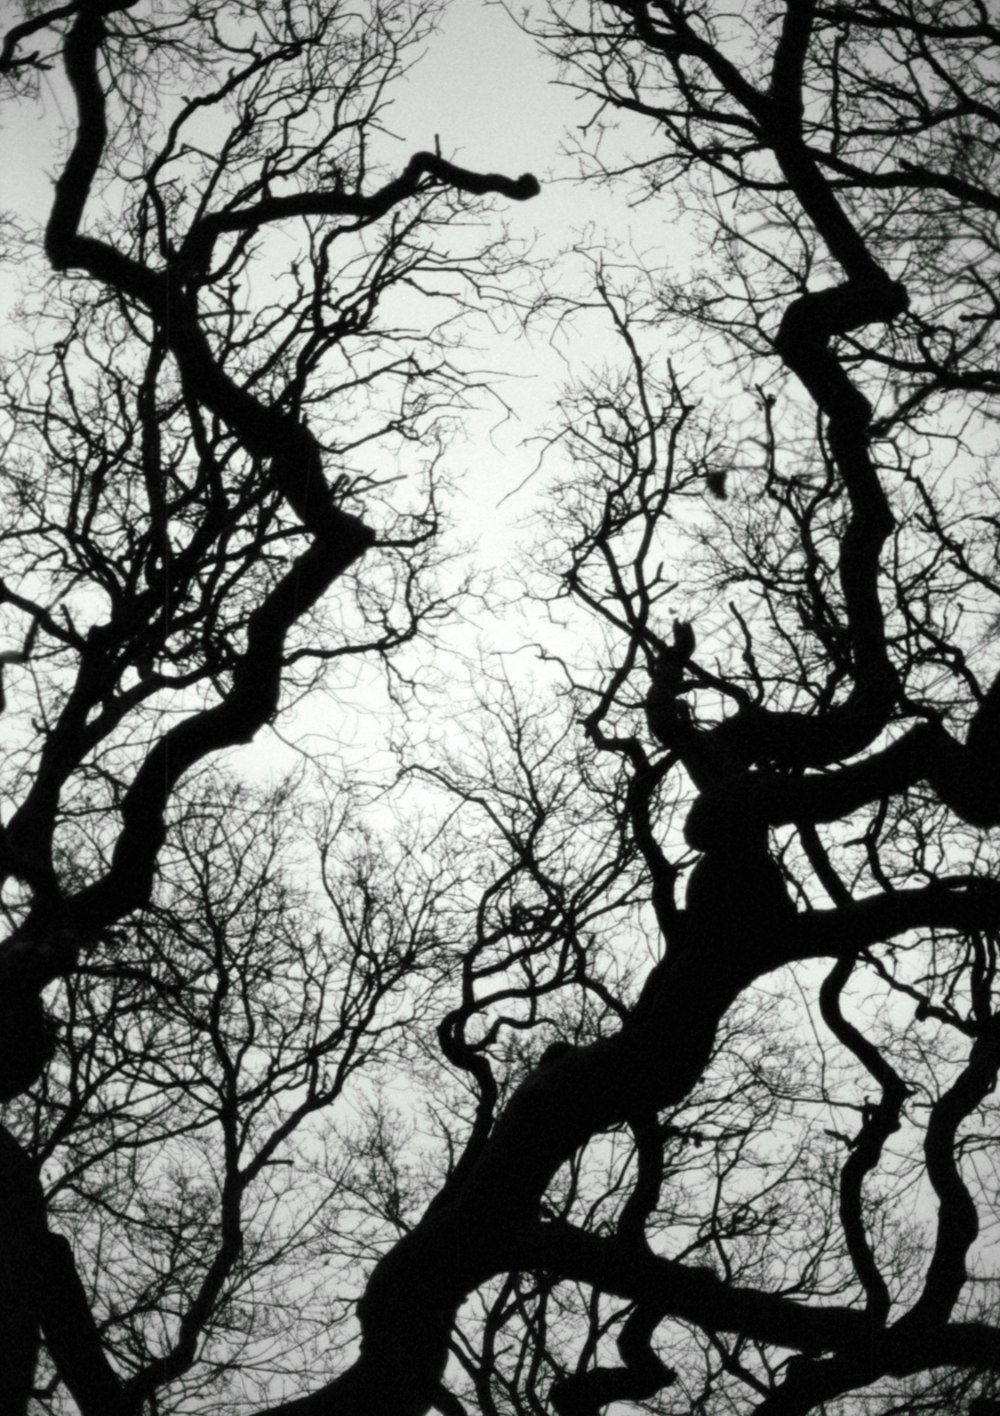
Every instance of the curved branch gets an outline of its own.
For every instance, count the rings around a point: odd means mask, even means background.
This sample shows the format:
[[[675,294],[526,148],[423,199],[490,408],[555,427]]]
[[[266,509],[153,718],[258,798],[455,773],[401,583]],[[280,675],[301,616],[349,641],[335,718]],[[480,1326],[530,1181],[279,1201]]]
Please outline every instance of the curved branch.
[[[69,899],[67,911],[77,929],[91,930],[107,924],[145,903],[152,887],[157,856],[165,838],[164,814],[174,787],[183,775],[207,755],[252,740],[257,731],[272,719],[278,708],[285,636],[297,619],[316,603],[345,567],[341,549],[317,541],[293,561],[291,567],[249,617],[246,648],[234,667],[231,687],[220,702],[175,724],[153,745],[124,796],[121,807],[122,829],[114,848],[110,869],[102,879]]]
[[[639,1303],[623,1324],[617,1343],[624,1365],[620,1367],[598,1367],[569,1375],[551,1386],[548,1397],[558,1416],[600,1416],[605,1407],[616,1401],[637,1402],[647,1400],[676,1381],[676,1373],[663,1362],[652,1349],[652,1335],[665,1314],[655,1306]]]
[[[732,822],[754,823],[758,830],[796,823],[815,824],[838,820],[873,802],[905,792],[924,780],[950,810],[969,825],[987,829],[1000,824],[1000,758],[995,750],[1000,736],[1000,677],[975,716],[964,745],[955,740],[939,723],[920,723],[889,745],[861,760],[828,772],[791,776],[747,770],[706,786],[692,807],[685,825],[685,838],[694,849],[709,850],[732,834]],[[825,719],[799,720],[819,730]],[[721,733],[734,719],[722,724],[715,734]]]
[[[846,955],[836,962],[820,988],[820,1008],[824,1021],[841,1044],[856,1056],[880,1085],[883,1092],[877,1106],[864,1106],[861,1129],[841,1170],[839,1201],[839,1214],[850,1258],[866,1296],[866,1308],[875,1324],[884,1326],[890,1306],[889,1288],[878,1267],[864,1224],[862,1196],[864,1180],[878,1165],[886,1139],[900,1129],[900,1114],[909,1091],[894,1069],[874,1045],[843,1016],[840,1004],[840,996],[853,968],[854,956]]]
[[[517,178],[491,173],[479,173],[462,167],[430,152],[418,152],[411,157],[402,173],[376,192],[367,194],[339,191],[294,193],[286,196],[270,197],[245,208],[210,214],[193,227],[180,250],[183,265],[202,270],[207,266],[215,240],[223,233],[253,231],[266,224],[301,216],[343,216],[355,218],[359,225],[367,225],[379,219],[402,202],[426,190],[428,184],[446,186],[471,195],[497,194],[519,202],[538,196],[541,189],[536,177],[526,173]]]
[[[787,961],[840,956],[846,953],[852,954],[915,929],[939,928],[966,931],[996,928],[1000,923],[1000,881],[975,877],[951,886],[937,882],[925,887],[880,894],[831,909],[799,913],[796,923],[797,938]]]
[[[737,1332],[750,1339],[809,1352],[831,1350],[857,1342],[871,1327],[865,1313],[844,1307],[808,1307],[787,1298],[733,1285],[711,1272],[645,1252],[636,1252],[632,1246],[582,1230],[561,1221],[540,1222],[522,1236],[519,1249],[525,1267],[538,1267],[622,1298],[628,1298],[710,1331]]]
[[[48,1230],[45,1197],[35,1169],[11,1134],[0,1126],[0,1191],[3,1195],[3,1215],[0,1228],[0,1407],[6,1416],[22,1416],[27,1410],[41,1328],[51,1359],[83,1416],[131,1416],[119,1381],[108,1362],[67,1239]]]
[[[938,1218],[934,1251],[929,1265],[922,1294],[900,1327],[914,1326],[918,1328],[946,1321],[958,1300],[967,1278],[966,1257],[979,1232],[977,1208],[961,1175],[956,1157],[956,1142],[959,1126],[996,1086],[1000,1061],[1000,1015],[984,1026],[973,1043],[967,1064],[952,1085],[932,1105],[924,1143],[927,1174],[938,1200]]]
[[[183,260],[176,271],[156,272],[102,241],[79,234],[84,209],[107,142],[104,95],[97,69],[107,7],[105,0],[82,0],[64,43],[65,66],[77,105],[77,130],[72,149],[57,183],[46,235],[46,250],[55,269],[78,268],[142,304],[161,330],[193,398],[227,423],[248,453],[269,461],[274,482],[313,540],[250,617],[246,647],[222,702],[191,716],[166,732],[150,751],[122,802],[123,827],[107,875],[71,900],[69,913],[76,928],[89,929],[105,924],[146,902],[164,833],[163,813],[177,780],[205,755],[251,739],[277,710],[284,643],[289,628],[375,540],[373,531],[337,505],[324,475],[320,446],[304,423],[263,403],[235,382],[215,357],[198,316],[196,284],[185,284]],[[473,173],[430,153],[418,153],[400,176],[373,195],[314,194],[270,199],[250,209],[207,217],[193,231],[191,241],[209,244],[220,231],[248,229],[289,215],[333,213],[371,222],[434,182],[475,194],[494,192],[522,201],[538,192],[536,179]],[[26,834],[29,817],[38,814],[39,800],[31,800],[15,820],[11,840]],[[52,778],[47,795],[58,794],[59,781]]]

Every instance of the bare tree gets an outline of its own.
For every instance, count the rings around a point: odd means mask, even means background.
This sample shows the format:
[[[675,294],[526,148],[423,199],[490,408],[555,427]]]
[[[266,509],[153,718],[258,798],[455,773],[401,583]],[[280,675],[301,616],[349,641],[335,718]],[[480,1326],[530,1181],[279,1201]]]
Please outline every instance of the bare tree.
[[[992,644],[994,492],[972,463],[954,500],[921,442],[938,430],[952,470],[989,405],[994,305],[981,297],[995,144],[983,142],[979,180],[958,185],[941,160],[955,123],[986,124],[996,33],[982,9],[867,6],[661,4],[571,6],[552,28],[570,77],[609,106],[653,119],[657,131],[632,160],[607,166],[616,181],[623,165],[717,214],[722,264],[693,289],[653,287],[632,313],[597,272],[632,368],[575,402],[565,435],[581,466],[579,496],[565,502],[563,586],[606,624],[610,674],[583,683],[585,732],[612,776],[606,799],[642,860],[664,952],[616,1030],[550,1049],[501,1107],[481,1034],[450,1054],[477,1079],[487,1108],[449,1182],[374,1272],[360,1310],[365,1333],[357,1366],[297,1411],[451,1408],[434,1384],[445,1369],[445,1335],[463,1298],[496,1273],[526,1272],[628,1305],[614,1365],[598,1359],[596,1343],[549,1395],[557,1410],[582,1413],[671,1392],[670,1340],[651,1344],[656,1328],[689,1324],[717,1344],[716,1380],[691,1398],[769,1412],[805,1412],[881,1382],[903,1402],[919,1374],[952,1367],[963,1373],[939,1400],[969,1398],[998,1363],[989,1292],[978,1280],[980,1215],[995,1206],[995,1185],[970,1162],[1000,1060],[995,1004],[997,908],[989,832],[998,822],[993,741],[999,690]],[[785,1288],[764,1265],[744,1287],[736,1270],[677,1261],[647,1242],[660,1164],[656,1119],[682,1103],[709,1068],[721,1020],[762,978],[819,960],[831,961],[825,982],[811,982],[822,1022],[851,1064],[854,1093],[828,1092],[857,1119],[834,1129],[839,1174],[800,1172],[802,1274]],[[687,315],[729,344],[747,388],[761,387],[746,448],[698,410],[684,380],[653,376],[636,330]],[[635,1189],[613,1232],[563,1220],[545,1193],[587,1145],[623,1126],[635,1132]],[[698,559],[664,569],[669,521],[703,492],[732,498],[694,536]],[[906,1191],[924,1185],[930,1232],[908,1257],[888,1201]],[[875,1018],[851,1019],[850,990],[882,1001]],[[390,1333],[409,1341],[394,1372]],[[905,1131],[909,1145],[897,1166],[894,1137]]]
[[[432,887],[384,855],[375,860],[347,818],[330,824],[312,866],[327,882],[326,909],[291,874],[288,836],[296,824],[290,783],[262,797],[209,771],[175,802],[160,884],[134,929],[108,933],[103,950],[83,960],[59,997],[59,1053],[42,1089],[8,1112],[8,1125],[44,1175],[48,1222],[71,1243],[80,1273],[87,1276],[102,1347],[122,1381],[124,1407],[139,1410],[164,1390],[179,1410],[194,1401],[218,1410],[244,1408],[256,1384],[259,1402],[281,1380],[294,1380],[303,1352],[316,1343],[337,1322],[335,1302],[303,1276],[314,1265],[319,1275],[345,1216],[347,1151],[328,1158],[328,1114],[362,1070],[368,1087],[403,1068],[414,1049],[413,1020],[451,972],[441,941],[427,926]],[[59,1344],[46,1353],[55,1366],[36,1386],[40,1405],[64,1409]]]
[[[8,382],[13,493],[4,538],[20,548],[27,589],[5,591],[16,624],[9,675],[36,674],[36,709],[10,759],[17,804],[6,827],[13,931],[6,951],[7,1096],[29,1092],[53,1046],[38,987],[65,976],[64,1047],[39,1118],[19,1099],[20,1135],[42,1155],[64,1105],[67,1155],[91,1144],[59,1090],[80,1092],[110,1046],[125,1137],[147,1120],[119,1090],[133,1054],[153,1079],[182,1038],[178,1106],[149,1124],[215,1138],[218,1194],[177,1192],[162,1226],[173,1256],[114,1313],[78,1279],[73,1250],[106,1267],[94,1218],[104,1156],[83,1156],[86,1202],[74,1211],[70,1165],[51,1178],[51,1231],[36,1167],[8,1131],[4,1138],[6,1407],[24,1409],[40,1330],[50,1368],[86,1416],[187,1399],[208,1406],[227,1346],[240,1353],[239,1294],[254,1294],[254,1256],[276,1245],[275,1304],[282,1302],[282,1219],[263,1227],[259,1183],[292,1133],[274,1114],[284,1075],[293,1076],[307,1133],[358,1059],[403,1061],[424,1132],[418,1143],[381,1095],[355,1121],[323,1119],[331,1163],[313,1176],[343,1217],[310,1230],[302,1254],[328,1248],[365,1285],[355,1313],[327,1310],[336,1358],[267,1416],[543,1412],[588,1416],[616,1406],[673,1412],[992,1411],[1000,1372],[995,1296],[997,989],[997,494],[987,474],[995,364],[995,27],[983,4],[612,1],[557,6],[544,31],[569,80],[596,99],[594,173],[711,225],[690,281],[589,251],[593,291],[561,304],[566,326],[610,329],[618,353],[567,390],[552,440],[570,453],[570,469],[548,493],[537,596],[571,631],[542,648],[556,676],[531,693],[498,670],[479,675],[485,722],[452,712],[446,734],[402,764],[436,829],[403,857],[431,869],[371,888],[375,860],[326,875],[334,942],[314,952],[250,854],[238,911],[214,861],[241,840],[235,797],[186,819],[190,769],[269,722],[284,682],[343,652],[384,652],[422,627],[409,569],[430,569],[429,512],[408,510],[381,548],[396,569],[342,612],[334,647],[322,597],[379,548],[356,505],[387,494],[348,465],[362,441],[417,426],[455,379],[447,359],[397,361],[376,304],[440,257],[429,235],[469,195],[531,196],[533,180],[477,176],[427,153],[382,186],[370,180],[369,137],[402,21],[305,10],[197,6],[176,32],[127,10],[79,4],[22,22],[1,51],[15,89],[47,58],[38,38],[58,28],[79,117],[48,225],[48,259],[102,293],[94,309],[75,299],[39,373]],[[246,282],[275,222],[302,220],[309,249],[272,305],[251,303]],[[702,403],[696,370],[668,360],[663,335],[677,332],[724,372],[726,405]],[[173,63],[198,94],[157,125],[149,89]],[[136,1000],[136,1017],[103,1042],[88,1021],[110,988]],[[132,192],[133,217],[84,235],[84,205]],[[345,93],[331,129],[296,126],[320,95]],[[230,135],[209,150],[199,117],[233,100]],[[611,157],[610,116],[636,123],[634,156]],[[135,1246],[145,1214],[119,1216],[113,1243]],[[348,398],[350,427],[321,422],[334,390]],[[368,396],[381,377],[404,393],[401,413]],[[308,979],[297,1010],[273,968]],[[258,1059],[242,1051],[266,1015],[270,1031]],[[360,253],[332,276],[331,241]],[[183,1315],[164,1341],[162,1307]],[[186,1206],[206,1209],[186,1240]]]
[[[27,11],[3,36],[0,65],[10,99],[30,103],[41,75],[59,82],[72,116],[42,243],[55,277],[23,311],[35,337],[5,372],[4,614],[8,744],[2,850],[9,932],[0,961],[0,1097],[11,1102],[37,1082],[54,1048],[40,990],[62,979],[64,1079],[48,1096],[32,1159],[5,1131],[0,1408],[14,1416],[30,1398],[40,1328],[52,1371],[84,1412],[139,1411],[186,1371],[228,1302],[230,1342],[239,1277],[253,1268],[248,1236],[273,1151],[303,1117],[332,1100],[360,1058],[379,1002],[402,973],[419,978],[416,955],[394,965],[376,919],[339,920],[351,964],[311,959],[305,938],[281,961],[283,923],[266,909],[234,942],[216,921],[221,882],[203,882],[198,939],[185,936],[185,909],[153,891],[169,845],[172,890],[199,868],[175,793],[209,757],[251,741],[293,695],[317,683],[323,666],[346,655],[379,655],[434,628],[454,593],[436,581],[442,412],[460,405],[471,384],[452,350],[449,323],[510,264],[502,241],[453,234],[454,217],[489,193],[520,201],[538,191],[534,179],[473,174],[434,152],[417,152],[397,176],[385,173],[377,146],[389,83],[405,71],[434,25],[434,6],[394,2],[362,13],[330,4],[182,5],[171,11],[85,2]],[[160,1213],[119,1210],[102,1165],[137,1183],[158,1135],[216,1135],[213,1180],[192,1186],[182,1163]],[[112,1266],[132,1252],[139,1230],[156,1235],[142,1262],[149,1279],[104,1295],[99,1330],[70,1250]],[[249,1042],[229,1013],[253,991],[255,1010],[243,1026],[268,1037],[265,1082],[240,1080]],[[119,1217],[113,1231],[61,1204],[100,1190]],[[50,1230],[36,1169],[59,1139],[63,1172],[50,1185],[56,1231]],[[300,976],[293,1016],[255,970],[295,969]],[[178,973],[159,962],[164,931],[174,933],[186,1000],[176,1015]],[[282,1122],[261,1114],[292,1081],[302,1092]],[[171,1213],[215,1207],[209,1227],[174,1225]],[[395,459],[412,466],[417,491],[394,492]],[[155,1305],[179,1308],[177,1326],[146,1321]],[[247,939],[258,926],[269,932],[270,965]],[[174,1089],[176,1106],[165,1121],[150,1098]],[[108,1145],[87,1104],[94,1095],[115,1140]],[[247,889],[274,892],[264,872]],[[185,1121],[194,1097],[208,1109]]]

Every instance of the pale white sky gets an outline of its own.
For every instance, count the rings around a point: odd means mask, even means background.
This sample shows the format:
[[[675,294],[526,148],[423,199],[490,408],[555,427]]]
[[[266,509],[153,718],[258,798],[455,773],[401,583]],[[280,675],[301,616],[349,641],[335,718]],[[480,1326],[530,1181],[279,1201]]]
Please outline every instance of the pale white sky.
[[[611,195],[575,181],[575,161],[561,154],[565,130],[581,123],[591,109],[567,89],[554,83],[556,67],[517,26],[500,4],[476,0],[452,0],[439,31],[428,43],[424,57],[392,91],[392,105],[385,118],[389,133],[382,151],[387,164],[398,171],[412,153],[439,143],[444,154],[474,169],[517,175],[530,170],[542,181],[541,195],[527,203],[499,203],[499,214],[515,238],[534,245],[536,263],[550,271],[555,257],[589,227],[610,229],[623,239],[635,225],[649,229],[653,213],[629,209],[624,191]],[[8,109],[5,129],[0,130],[0,204],[31,224],[45,222],[61,149],[60,136],[71,124],[73,102],[58,67],[41,77],[39,100]],[[508,389],[498,384],[498,390],[522,406],[524,418],[536,426],[551,398],[552,380],[561,377],[565,368],[539,334],[539,343],[520,344],[513,360],[498,346],[496,362],[519,375]],[[519,467],[497,477],[507,492],[521,480],[534,456],[515,452],[524,433],[510,424],[489,434],[499,415],[495,409],[486,415],[487,444],[496,442],[508,463],[515,457]],[[0,291],[5,303],[12,297],[10,283]],[[474,441],[483,443],[481,428]]]
[[[656,250],[665,237],[662,212],[630,206],[626,184],[614,193],[579,181],[577,161],[565,153],[566,134],[592,117],[593,105],[556,81],[557,67],[518,26],[497,0],[453,0],[423,59],[398,89],[386,125],[398,138],[399,156],[391,162],[400,167],[412,152],[432,147],[437,138],[444,154],[477,171],[500,171],[512,177],[530,170],[541,182],[541,195],[526,203],[500,203],[504,222],[514,237],[534,244],[533,264],[552,279],[557,257],[586,233],[612,232],[618,241]],[[482,530],[494,540],[502,557],[512,520],[521,518],[530,505],[531,489],[498,507],[499,499],[521,485],[537,461],[537,441],[525,446],[550,416],[556,385],[568,376],[570,361],[581,374],[584,360],[597,362],[607,348],[596,318],[578,344],[548,344],[541,323],[533,338],[513,346],[497,345],[496,364],[511,371],[511,381],[496,385],[519,418],[497,423],[498,410],[489,411],[472,441],[479,476],[468,478],[469,491],[483,517]],[[628,139],[641,146],[644,122],[627,125]],[[581,281],[582,265],[565,262],[566,279]],[[483,467],[498,496],[484,496]]]
[[[538,52],[534,41],[520,30],[500,4],[474,0],[452,0],[439,32],[429,40],[424,57],[392,91],[392,105],[385,118],[388,134],[381,154],[391,169],[400,170],[412,153],[439,144],[444,154],[473,169],[517,175],[531,170],[543,184],[540,196],[524,204],[497,202],[497,215],[517,239],[534,244],[536,265],[551,275],[557,253],[569,247],[588,228],[613,231],[616,237],[654,250],[663,239],[662,217],[651,208],[630,208],[624,188],[613,194],[576,182],[576,161],[561,154],[566,131],[590,117],[590,105],[556,82],[556,64]],[[470,364],[497,370],[495,389],[517,416],[505,419],[502,404],[485,398],[483,412],[463,418],[462,439],[449,451],[448,464],[459,483],[459,538],[476,543],[478,560],[506,567],[524,536],[520,527],[545,479],[530,477],[538,455],[538,436],[551,410],[557,384],[568,375],[567,358],[583,373],[583,363],[599,361],[606,346],[595,323],[575,347],[552,348],[541,325],[533,339],[507,338],[469,354]],[[39,102],[23,101],[0,134],[0,205],[15,210],[29,222],[44,222],[60,154],[60,132],[71,126],[72,100],[58,67],[42,77]]]
[[[423,60],[399,90],[388,122],[408,149],[430,147],[438,134],[444,151],[470,167],[514,173],[531,170],[542,180],[565,165],[557,160],[564,126],[572,122],[578,109],[568,91],[552,86],[555,65],[537,53],[535,43],[516,26],[500,5],[477,0],[453,0],[440,29]]]

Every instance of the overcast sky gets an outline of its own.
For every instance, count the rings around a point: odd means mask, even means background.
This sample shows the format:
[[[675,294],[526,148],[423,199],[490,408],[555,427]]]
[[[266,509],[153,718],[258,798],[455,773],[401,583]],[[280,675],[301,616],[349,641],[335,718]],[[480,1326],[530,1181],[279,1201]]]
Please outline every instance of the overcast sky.
[[[443,153],[474,169],[515,175],[532,171],[542,183],[541,196],[524,204],[497,202],[497,211],[517,239],[536,242],[537,259],[550,272],[556,252],[569,247],[585,228],[610,229],[622,241],[633,231],[639,245],[655,249],[662,233],[661,218],[652,208],[631,209],[624,189],[607,194],[575,181],[575,161],[561,154],[566,132],[590,116],[591,105],[555,83],[556,67],[517,26],[500,5],[474,0],[453,0],[438,34],[429,40],[424,57],[394,89],[385,123],[391,135],[382,151],[389,167],[399,171],[412,153],[439,144]],[[499,371],[495,386],[518,415],[504,421],[501,403],[485,407],[482,416],[463,420],[464,441],[452,448],[448,463],[459,484],[463,537],[475,539],[480,558],[505,565],[522,521],[544,479],[530,477],[538,455],[538,435],[550,412],[558,383],[567,375],[567,364],[549,344],[541,326],[533,341],[507,339],[477,354],[472,362]],[[71,127],[72,101],[58,67],[42,76],[39,100],[8,109],[6,130],[0,133],[0,202],[31,222],[44,222],[51,197],[51,181],[58,169],[60,133]],[[562,351],[577,365],[602,357],[599,337]]]
[[[398,92],[389,122],[407,146],[428,147],[439,134],[444,152],[454,152],[458,159],[472,167],[518,173],[530,169],[542,180],[559,166],[557,152],[565,125],[572,122],[578,107],[567,90],[552,85],[556,66],[537,53],[534,41],[519,29],[500,6],[475,0],[453,0],[441,29],[428,48],[425,58]]]
[[[515,237],[534,242],[538,261],[550,266],[557,252],[566,248],[587,228],[610,229],[622,240],[637,228],[642,246],[657,240],[655,212],[630,209],[624,189],[610,195],[575,181],[575,161],[560,153],[566,132],[590,115],[591,105],[555,82],[556,67],[516,25],[500,4],[473,0],[452,0],[439,32],[429,41],[424,57],[394,89],[385,122],[392,135],[383,152],[388,163],[399,170],[413,152],[432,148],[438,140],[443,153],[474,169],[516,175],[530,170],[543,184],[540,196],[529,202],[500,204],[504,221]],[[44,222],[49,207],[52,178],[58,169],[60,133],[71,126],[72,103],[62,74],[56,69],[42,76],[38,103],[27,100],[8,109],[0,139],[0,204],[30,222]],[[536,354],[522,347],[515,362],[522,374],[539,370]],[[559,359],[549,350],[540,365],[557,377],[563,372]]]

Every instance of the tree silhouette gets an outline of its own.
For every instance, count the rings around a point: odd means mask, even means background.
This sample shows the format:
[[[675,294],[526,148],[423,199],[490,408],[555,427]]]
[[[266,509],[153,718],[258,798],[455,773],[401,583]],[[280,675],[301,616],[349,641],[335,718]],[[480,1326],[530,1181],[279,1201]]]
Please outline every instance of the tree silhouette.
[[[534,594],[555,626],[542,654],[562,677],[530,687],[488,663],[478,674],[479,719],[438,708],[450,731],[400,753],[399,784],[419,792],[428,830],[346,847],[347,813],[314,832],[327,929],[279,861],[285,796],[251,796],[202,764],[253,737],[332,658],[389,652],[431,627],[437,503],[399,508],[381,536],[361,516],[390,489],[352,466],[355,449],[400,436],[434,445],[433,412],[460,383],[437,330],[421,341],[390,325],[394,297],[429,272],[461,278],[504,266],[502,247],[456,261],[446,239],[470,197],[530,198],[534,179],[481,176],[428,152],[379,185],[370,155],[385,87],[428,19],[402,5],[360,16],[332,7],[197,5],[164,23],[140,9],[79,1],[15,25],[0,52],[15,93],[59,52],[77,112],[45,234],[58,334],[4,384],[11,466],[4,534],[21,578],[4,600],[36,686],[9,757],[4,849],[12,918],[3,967],[3,1329],[2,1407],[110,1413],[196,1409],[307,1416],[492,1412],[944,1410],[982,1416],[996,1407],[1000,1344],[995,1304],[997,976],[1000,687],[996,651],[998,498],[989,476],[991,399],[996,387],[996,26],[982,3],[558,4],[538,29],[569,81],[598,103],[584,158],[598,180],[633,183],[678,225],[699,214],[698,271],[688,278],[586,246],[591,289],[540,297],[570,329],[600,317],[618,352],[565,389],[551,441],[569,455],[547,494]],[[284,1398],[294,1358],[259,1359],[300,1282],[312,1362]],[[252,277],[276,224],[296,220],[307,236],[272,298],[255,299]],[[353,1315],[296,1270],[328,1254],[364,1288]],[[296,1146],[322,1217],[294,1227],[295,1186],[274,1173]],[[405,1075],[422,1134],[408,1135],[389,1102],[391,1069]],[[363,1066],[357,1125],[323,1119]],[[170,1145],[169,1193],[139,1193]],[[37,996],[59,979],[57,1036]],[[247,1397],[225,1381],[263,1361]],[[637,150],[618,158],[613,116]],[[210,139],[203,112],[228,116]]]
[[[212,1052],[224,1075],[214,1107],[222,1134],[222,1185],[187,1195],[195,1209],[214,1193],[221,1208],[217,1234],[166,1263],[151,1240],[149,1282],[133,1293],[117,1343],[126,1370],[110,1365],[65,1237],[48,1229],[36,1168],[57,1136],[64,1146],[105,1106],[122,1111],[111,1149],[139,1158],[158,1135],[151,1115],[141,1145],[127,1139],[136,1098],[119,1075],[115,1098],[93,1090],[110,1054],[140,1047],[142,1027],[168,1074],[179,1067],[170,1039],[176,982],[151,969],[137,934],[127,948],[114,926],[152,905],[173,811],[185,815],[178,785],[215,754],[250,741],[278,712],[282,689],[304,691],[324,663],[365,653],[376,656],[431,630],[450,594],[435,584],[440,413],[462,398],[468,379],[449,356],[447,322],[467,302],[466,287],[502,276],[507,255],[495,239],[465,256],[448,237],[451,218],[486,194],[522,201],[538,191],[534,179],[481,175],[419,151],[397,176],[381,177],[372,148],[390,79],[404,71],[431,28],[432,7],[393,3],[366,16],[331,5],[183,6],[173,16],[93,2],[31,12],[6,32],[0,63],[13,98],[30,97],[41,73],[61,72],[74,114],[44,233],[44,253],[58,275],[37,309],[33,354],[4,377],[7,464],[5,625],[24,646],[7,657],[9,681],[24,658],[36,685],[10,731],[3,855],[11,930],[3,949],[0,1096],[13,1101],[41,1076],[55,1039],[38,995],[57,978],[71,981],[63,1008],[70,1100],[60,1121],[41,1125],[35,1162],[6,1134],[1,1409],[23,1411],[32,1385],[39,1326],[55,1373],[82,1411],[136,1411],[190,1367],[246,1245],[241,1204],[273,1147],[245,1129],[248,1098],[221,998],[249,987],[246,963],[217,958]],[[302,1073],[301,1116],[334,1097],[396,971],[386,958],[372,964],[361,924],[360,958],[348,971],[340,1031],[321,1018],[324,968],[310,963],[301,991],[319,1010],[276,1031],[290,1063],[271,1050],[261,1102],[276,1091],[283,1066]],[[79,1020],[103,998],[141,1019],[149,1010],[133,991],[161,990],[155,1021],[80,1042]],[[364,468],[364,448],[407,459],[407,444],[425,492],[391,501],[393,474]],[[432,282],[445,313],[410,335],[399,298]],[[163,1342],[136,1327],[143,1303],[171,1304],[180,1291],[182,1316]],[[196,1037],[179,1072],[175,1129],[208,1064]],[[291,258],[266,244],[273,230],[293,220],[301,233]],[[128,1222],[105,1251],[116,1263],[130,1250]],[[378,567],[366,580],[352,568],[370,551]],[[338,608],[321,602],[338,580],[346,589]],[[148,1068],[138,1092],[166,1089]],[[204,998],[193,963],[188,1004]],[[329,1051],[349,1054],[340,1082]],[[180,939],[183,911],[167,906]]]

